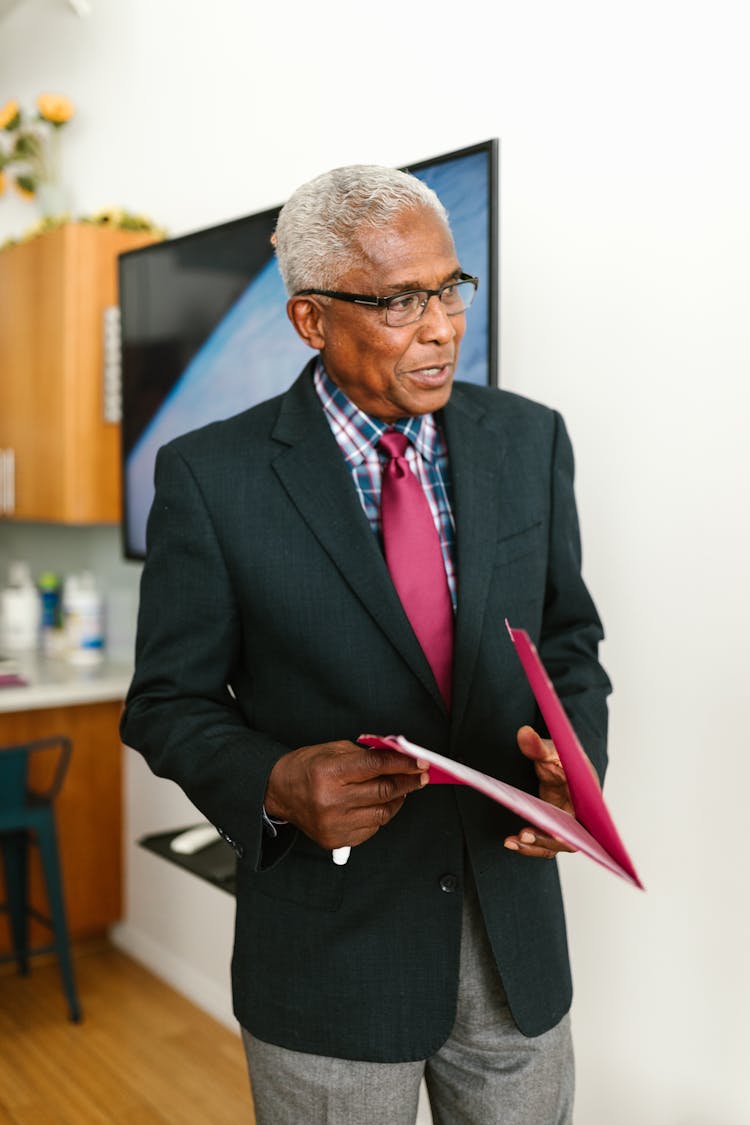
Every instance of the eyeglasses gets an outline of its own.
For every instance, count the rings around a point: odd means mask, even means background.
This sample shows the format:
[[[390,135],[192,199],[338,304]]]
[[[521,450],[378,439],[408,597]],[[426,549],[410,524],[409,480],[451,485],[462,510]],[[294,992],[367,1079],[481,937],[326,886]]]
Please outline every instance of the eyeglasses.
[[[422,316],[431,297],[437,296],[448,316],[454,316],[465,312],[473,302],[479,282],[478,278],[462,273],[457,280],[452,280],[437,289],[426,289],[412,290],[385,297],[381,297],[320,289],[305,289],[298,292],[295,296],[319,295],[366,306],[384,308],[386,325],[397,327],[404,326],[418,321]]]

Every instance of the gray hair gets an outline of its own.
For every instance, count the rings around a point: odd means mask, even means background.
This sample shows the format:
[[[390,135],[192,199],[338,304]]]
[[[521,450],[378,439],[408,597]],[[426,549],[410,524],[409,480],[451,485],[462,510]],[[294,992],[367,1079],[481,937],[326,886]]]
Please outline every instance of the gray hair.
[[[363,229],[382,229],[398,216],[409,211],[428,207],[449,227],[448,214],[435,192],[415,176],[393,168],[371,165],[354,165],[335,169],[318,176],[297,189],[281,209],[273,238],[279,268],[288,294],[292,295],[307,288],[335,288],[339,280],[359,259],[359,235]]]

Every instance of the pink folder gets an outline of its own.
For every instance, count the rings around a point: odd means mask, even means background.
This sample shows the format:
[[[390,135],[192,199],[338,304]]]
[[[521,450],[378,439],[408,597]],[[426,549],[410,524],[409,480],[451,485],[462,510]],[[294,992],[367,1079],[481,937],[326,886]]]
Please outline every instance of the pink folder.
[[[364,745],[394,749],[413,757],[425,760],[430,764],[430,783],[466,784],[515,812],[541,830],[567,843],[636,887],[643,887],[606,806],[592,766],[585,754],[533,644],[525,630],[511,628],[506,620],[506,625],[565,772],[575,813],[574,817],[526,792],[458,762],[411,743],[402,736],[361,735],[358,741]]]

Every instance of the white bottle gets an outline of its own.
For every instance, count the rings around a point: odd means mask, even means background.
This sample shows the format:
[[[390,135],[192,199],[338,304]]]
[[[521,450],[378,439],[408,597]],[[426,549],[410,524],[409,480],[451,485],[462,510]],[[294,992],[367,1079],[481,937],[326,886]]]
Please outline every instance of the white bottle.
[[[9,567],[7,587],[0,592],[0,632],[3,647],[9,651],[31,651],[37,648],[40,634],[41,604],[38,592],[33,582],[28,564],[20,561],[11,563]]]
[[[104,637],[103,600],[97,588],[93,574],[87,571],[77,575],[70,575],[65,582],[63,596],[63,619],[65,635],[65,648],[68,661],[77,665],[95,665],[102,662],[104,654]]]

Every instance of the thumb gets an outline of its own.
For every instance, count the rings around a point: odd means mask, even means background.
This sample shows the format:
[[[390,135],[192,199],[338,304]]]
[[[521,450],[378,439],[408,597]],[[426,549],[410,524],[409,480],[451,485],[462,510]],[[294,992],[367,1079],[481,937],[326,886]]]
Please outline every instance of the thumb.
[[[532,760],[559,764],[559,759],[551,740],[544,740],[530,725],[524,725],[517,731],[517,742],[520,750],[526,757]]]
[[[520,727],[516,736],[518,744],[518,748],[525,757],[530,758],[544,758],[549,757],[548,751],[541,736],[537,734],[533,727]]]

